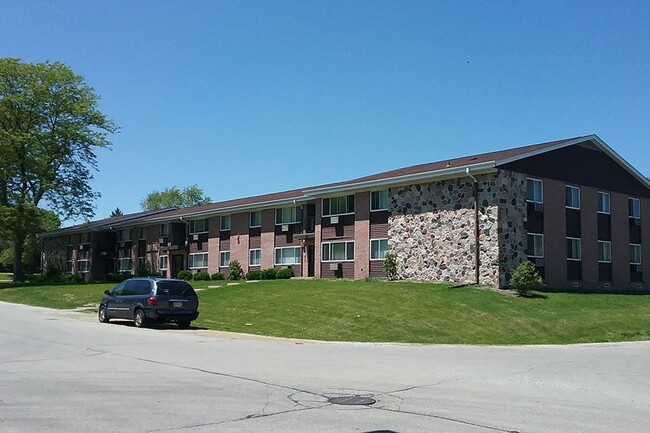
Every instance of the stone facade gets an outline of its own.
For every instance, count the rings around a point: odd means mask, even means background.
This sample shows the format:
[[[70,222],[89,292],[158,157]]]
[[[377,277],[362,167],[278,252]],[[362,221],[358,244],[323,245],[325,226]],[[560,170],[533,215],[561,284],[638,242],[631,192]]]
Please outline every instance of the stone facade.
[[[472,283],[476,282],[475,253],[475,222],[473,184],[470,178],[462,178],[412,185],[391,191],[391,199],[388,235],[390,251],[397,257],[398,277],[408,279]],[[506,171],[478,176],[480,276],[479,283],[495,286],[505,286],[508,272],[525,258],[526,232],[524,228],[526,213],[526,179],[524,175]]]

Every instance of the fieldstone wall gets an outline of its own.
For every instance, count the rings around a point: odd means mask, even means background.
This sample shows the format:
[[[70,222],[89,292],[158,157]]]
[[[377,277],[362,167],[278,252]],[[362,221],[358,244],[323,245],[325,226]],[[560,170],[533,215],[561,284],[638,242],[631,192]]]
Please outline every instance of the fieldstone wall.
[[[391,200],[388,235],[390,251],[397,257],[398,278],[465,283],[475,283],[475,228],[473,184],[469,177],[414,185],[391,191]],[[524,258],[526,235],[524,228],[526,185],[525,175],[501,170],[497,173],[478,176],[479,182],[478,196],[479,214],[480,283],[497,287],[506,285],[506,274]]]

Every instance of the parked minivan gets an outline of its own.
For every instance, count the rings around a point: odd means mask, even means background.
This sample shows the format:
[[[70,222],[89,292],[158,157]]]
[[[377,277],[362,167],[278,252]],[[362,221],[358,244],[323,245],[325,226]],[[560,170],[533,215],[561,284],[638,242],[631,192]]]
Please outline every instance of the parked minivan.
[[[133,278],[123,281],[110,291],[106,290],[105,295],[100,302],[98,313],[99,322],[105,323],[113,318],[132,319],[136,327],[144,327],[151,322],[176,322],[180,328],[189,328],[191,321],[198,317],[198,296],[190,284],[183,280],[156,278],[145,277],[147,278]]]

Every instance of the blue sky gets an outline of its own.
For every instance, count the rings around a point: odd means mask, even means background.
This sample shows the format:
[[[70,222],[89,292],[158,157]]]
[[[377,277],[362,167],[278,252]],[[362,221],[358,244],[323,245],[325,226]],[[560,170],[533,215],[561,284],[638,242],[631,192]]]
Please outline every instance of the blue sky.
[[[644,1],[424,1],[239,1],[39,2],[3,0],[0,16],[0,57],[18,57],[30,62],[63,60],[101,94],[100,108],[122,128],[113,138],[112,150],[99,150],[99,170],[92,185],[103,195],[97,202],[97,218],[108,216],[117,205],[125,212],[139,211],[139,202],[149,191],[197,184],[215,201],[348,179],[403,166],[580,135],[596,133],[641,172],[650,176],[649,146],[650,128],[650,2]]]

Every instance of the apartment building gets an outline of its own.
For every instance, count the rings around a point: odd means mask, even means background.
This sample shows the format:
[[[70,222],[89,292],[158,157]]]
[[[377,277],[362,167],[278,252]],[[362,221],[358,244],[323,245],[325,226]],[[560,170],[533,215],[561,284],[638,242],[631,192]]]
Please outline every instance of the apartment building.
[[[497,287],[506,287],[511,270],[524,259],[533,261],[549,286],[634,290],[650,289],[650,260],[647,256],[650,242],[650,182],[595,135],[591,135],[408,167],[342,182],[186,208],[131,215],[118,220],[104,220],[87,224],[94,229],[85,231],[83,225],[44,234],[44,259],[46,263],[62,263],[60,246],[66,235],[89,236],[96,240],[84,251],[75,239],[66,249],[66,268],[93,280],[110,271],[134,273],[140,265],[174,278],[181,269],[225,273],[231,260],[238,260],[245,271],[290,266],[297,276],[354,278],[383,277],[383,259],[388,250],[396,256],[398,276],[406,279],[488,284]]]

